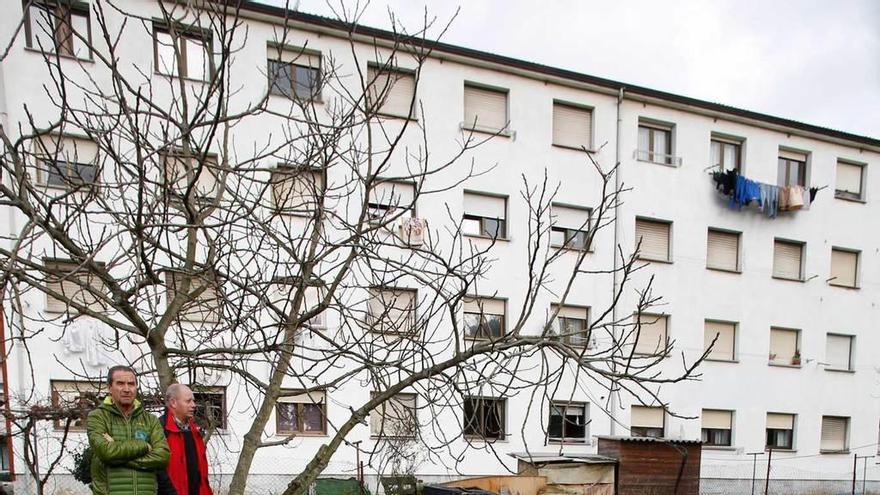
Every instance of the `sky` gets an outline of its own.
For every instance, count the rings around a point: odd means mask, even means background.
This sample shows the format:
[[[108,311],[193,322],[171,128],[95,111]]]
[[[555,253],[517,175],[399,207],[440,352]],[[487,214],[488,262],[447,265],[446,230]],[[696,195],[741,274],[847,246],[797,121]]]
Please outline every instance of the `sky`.
[[[452,21],[440,41],[728,105],[880,139],[880,0],[543,0],[470,0],[463,2],[440,0],[388,0],[360,1],[290,0],[290,6],[307,13],[333,17],[359,12],[360,24],[389,29],[392,15],[411,32],[423,24],[426,10],[429,18],[436,19],[428,37],[440,35],[440,28]],[[284,7],[286,0],[259,0]]]

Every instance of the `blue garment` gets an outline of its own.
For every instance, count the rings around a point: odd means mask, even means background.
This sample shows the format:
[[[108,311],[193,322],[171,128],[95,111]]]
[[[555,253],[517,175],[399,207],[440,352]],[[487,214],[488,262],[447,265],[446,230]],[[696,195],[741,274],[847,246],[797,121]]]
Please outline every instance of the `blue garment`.
[[[776,218],[778,211],[778,201],[779,189],[776,185],[764,184],[760,184],[761,207],[768,218]]]
[[[740,208],[743,206],[748,205],[752,200],[761,202],[761,189],[760,184],[756,182],[738,175],[737,174],[734,194],[731,198],[729,204],[732,209],[735,205]]]

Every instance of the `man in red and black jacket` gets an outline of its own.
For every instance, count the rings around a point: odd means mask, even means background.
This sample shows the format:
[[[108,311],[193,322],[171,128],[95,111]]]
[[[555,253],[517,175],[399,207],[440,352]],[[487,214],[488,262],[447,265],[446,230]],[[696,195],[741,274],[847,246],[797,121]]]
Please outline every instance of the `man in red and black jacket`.
[[[166,470],[157,474],[158,486],[158,495],[214,495],[208,483],[208,468],[205,445],[200,432],[194,420],[195,404],[193,393],[188,386],[180,384],[172,384],[166,392],[166,412],[159,420],[163,426],[171,454]]]

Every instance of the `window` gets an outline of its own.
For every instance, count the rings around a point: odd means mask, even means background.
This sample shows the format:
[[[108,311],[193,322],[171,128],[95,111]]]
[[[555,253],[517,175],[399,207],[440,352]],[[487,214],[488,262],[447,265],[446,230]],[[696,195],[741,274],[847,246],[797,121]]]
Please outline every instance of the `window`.
[[[665,410],[661,407],[637,406],[635,405],[631,407],[631,420],[630,433],[632,437],[642,437],[661,438],[664,436],[665,416]]]
[[[642,219],[636,219],[636,240],[639,251],[638,255],[640,259],[652,261],[671,261],[670,237],[671,229],[671,223],[667,222]]]
[[[367,102],[371,111],[383,115],[406,118],[412,118],[414,113],[416,82],[415,72],[398,69],[370,65],[368,69],[368,79]]]
[[[9,437],[7,436],[0,435],[0,474],[7,476],[10,470],[10,461],[9,450],[7,442]]]
[[[785,449],[789,450],[793,449],[793,437],[795,416],[791,414],[768,413],[766,423],[766,449]]]
[[[773,277],[777,278],[802,281],[803,279],[803,269],[802,258],[805,244],[797,242],[787,241],[777,239],[774,242]]]
[[[217,180],[219,169],[216,156],[194,152],[188,155],[180,150],[172,150],[161,155],[164,171],[166,175],[166,182],[174,195],[183,197],[193,184],[192,194],[197,198],[211,198],[218,193]]]
[[[278,313],[285,315],[290,314],[297,293],[299,280],[293,277],[287,278],[281,277],[273,281],[273,289],[269,293],[269,302]],[[322,303],[325,296],[325,292],[316,287],[305,287],[303,291],[302,300],[296,316],[300,317],[314,310]],[[326,328],[326,316],[328,312],[326,309],[305,322],[305,330],[318,329]],[[300,332],[296,337],[301,338],[304,334]]]
[[[719,171],[734,170],[741,171],[741,142],[736,141],[713,136],[710,142],[710,165],[719,169]]]
[[[587,245],[589,234],[591,210],[587,208],[582,208],[553,204],[551,210],[551,246],[579,250],[587,250],[589,245]]]
[[[267,49],[267,71],[270,94],[282,96],[293,99],[310,100],[320,100],[321,84],[321,56],[320,52],[298,48],[288,48],[270,45]]]
[[[34,154],[36,158],[38,174],[38,182],[45,185],[55,187],[73,189],[79,186],[96,184],[98,178],[99,152],[97,144],[93,141],[69,136],[51,135],[46,135],[34,141]]]
[[[548,423],[548,439],[551,442],[566,443],[586,443],[588,436],[588,406],[583,403],[578,403],[562,401],[555,401],[550,404],[550,413]]]
[[[226,391],[225,387],[209,387],[194,385],[192,387],[196,406],[194,418],[200,429],[207,431],[214,429],[224,429],[227,427],[226,422]]]
[[[709,360],[732,361],[736,359],[735,351],[736,323],[705,320],[705,349],[709,348],[713,341],[715,342],[710,353],[705,358]]]
[[[168,271],[165,276],[166,286],[166,304],[170,305],[174,300],[178,292],[184,290],[183,285],[185,281],[189,279],[188,293],[186,295],[186,300],[180,308],[178,316],[181,320],[195,322],[208,322],[215,323],[220,321],[221,309],[221,300],[215,277],[209,274],[188,274],[177,271]]]
[[[506,197],[486,195],[477,193],[464,192],[464,213],[462,227],[462,232],[466,235],[479,236],[504,239],[507,235],[506,224]]]
[[[370,298],[368,304],[368,317],[370,330],[381,333],[402,334],[409,334],[414,332],[415,324],[417,297],[417,291],[408,289],[377,289],[370,289]]]
[[[732,446],[732,425],[733,411],[702,409],[702,439],[703,445],[710,446]]]
[[[638,160],[674,166],[680,165],[680,160],[676,157],[672,156],[672,132],[673,128],[672,125],[651,123],[640,120],[638,130],[638,149],[636,154]]]
[[[159,74],[202,81],[207,81],[212,74],[213,70],[211,33],[197,29],[178,26],[173,31],[164,26],[154,25],[154,56],[155,72]]]
[[[590,347],[589,324],[589,308],[583,307],[553,305],[550,310],[554,312],[558,310],[557,316],[553,326],[556,333],[565,343],[574,347]]]
[[[369,193],[368,210],[368,217],[371,222],[387,222],[389,216],[394,217],[400,215],[404,210],[409,213],[402,215],[411,217],[415,215],[415,189],[414,184],[399,182],[386,181],[375,183]]]
[[[770,345],[769,360],[770,364],[793,365],[800,365],[799,334],[798,330],[778,328],[771,328],[770,337]]]
[[[790,186],[797,185],[806,187],[806,179],[807,155],[799,152],[788,151],[780,149],[778,160],[778,186]]]
[[[836,170],[835,197],[843,199],[864,200],[864,192],[863,188],[865,165],[846,161],[838,160]]]
[[[668,334],[668,317],[664,315],[646,314],[637,314],[636,319],[637,327],[633,329],[637,337],[634,352],[638,354],[654,355],[659,354],[665,354],[666,350]]]
[[[825,359],[826,369],[834,370],[853,371],[852,361],[853,336],[849,335],[832,334],[828,333],[826,337],[826,355]]]
[[[34,1],[27,9],[26,27],[27,47],[45,52],[84,59],[91,59],[91,42],[88,5],[77,2],[56,1]]]
[[[853,288],[859,287],[857,283],[860,253],[856,251],[839,248],[832,248],[831,255],[831,266],[829,284],[837,286]]]
[[[51,380],[51,396],[52,406],[70,411],[74,417],[69,425],[69,431],[86,431],[86,416],[100,404],[100,400],[105,394],[105,387],[103,383],[97,382],[75,381],[61,381]],[[55,429],[65,429],[66,420],[56,419],[52,423]]]
[[[77,311],[68,304],[78,304],[96,312],[106,309],[105,303],[98,296],[105,294],[104,285],[101,280],[76,263],[64,260],[45,260],[44,264],[47,274],[45,281],[45,285],[47,289],[60,295],[62,297],[57,297],[47,294],[47,300],[46,311],[52,313],[64,313],[68,311]]]
[[[553,145],[578,149],[584,148],[588,150],[592,149],[592,120],[593,112],[590,108],[559,102],[553,102]]]
[[[464,313],[465,337],[475,339],[488,339],[499,338],[506,332],[505,323],[505,301],[497,299],[481,298],[466,298],[464,301]]]
[[[318,435],[326,434],[326,397],[323,391],[308,392],[292,390],[282,390],[282,394],[278,399],[276,406],[276,430],[278,434],[295,434]]]
[[[505,439],[506,412],[506,400],[502,399],[479,397],[464,397],[464,416],[463,423],[465,436],[486,439]]]
[[[740,257],[739,255],[740,233],[724,231],[709,228],[708,232],[707,251],[707,261],[706,266],[710,269],[736,272],[740,271],[739,261]]]
[[[399,393],[370,411],[370,432],[372,437],[409,438],[415,438],[418,432],[417,409],[416,394],[408,393]],[[379,393],[373,392],[371,396],[375,397]]]
[[[822,424],[820,448],[820,452],[837,453],[848,452],[849,448],[848,443],[849,417],[822,416]]]
[[[508,126],[508,94],[507,90],[489,88],[465,83],[464,90],[464,127],[468,129],[485,131],[495,133],[505,130]]]
[[[324,181],[321,171],[301,167],[299,168],[282,166],[273,171],[270,178],[274,205],[277,212],[284,215],[307,215],[316,211],[324,196]]]

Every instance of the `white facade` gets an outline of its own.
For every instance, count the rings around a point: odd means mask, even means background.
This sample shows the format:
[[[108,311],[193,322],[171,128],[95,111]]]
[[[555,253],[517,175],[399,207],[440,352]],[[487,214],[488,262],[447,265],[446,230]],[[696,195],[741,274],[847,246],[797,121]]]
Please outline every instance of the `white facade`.
[[[465,84],[472,83],[506,90],[510,137],[495,137],[471,154],[480,165],[496,167],[461,186],[420,200],[418,214],[437,227],[463,211],[463,190],[507,195],[508,240],[494,246],[495,264],[483,290],[507,299],[507,308],[519,306],[525,273],[517,267],[525,258],[526,206],[518,200],[523,176],[538,182],[546,169],[550,182],[561,184],[555,203],[592,208],[599,199],[597,178],[581,152],[553,145],[553,102],[561,101],[591,109],[591,135],[597,161],[608,168],[620,160],[619,177],[626,192],[615,228],[604,229],[597,237],[587,265],[594,268],[613,266],[616,242],[627,253],[634,251],[636,218],[670,222],[669,262],[653,262],[635,275],[634,288],[654,277],[654,292],[665,299],[658,311],[668,315],[668,337],[675,340],[675,353],[664,364],[671,372],[681,368],[680,352],[692,361],[704,352],[705,320],[735,322],[735,356],[731,361],[707,361],[701,366],[702,380],[665,386],[660,393],[679,417],[665,415],[664,434],[673,438],[700,439],[702,409],[732,411],[731,447],[703,447],[704,478],[750,478],[753,459],[745,453],[765,451],[767,413],[795,414],[792,450],[774,453],[774,477],[798,479],[847,479],[852,468],[852,454],[875,455],[878,441],[880,340],[874,327],[880,316],[880,234],[874,229],[880,208],[873,195],[880,190],[880,142],[753,114],[611,84],[601,85],[573,75],[544,73],[524,64],[458,53],[438,48],[422,69],[417,96],[424,109],[433,153],[449,155],[463,135]],[[709,178],[711,136],[735,137],[741,144],[742,174],[754,180],[776,185],[779,150],[797,150],[807,154],[806,184],[823,188],[809,208],[770,219],[753,208],[730,209]],[[40,52],[27,48],[21,36],[0,68],[0,111],[7,130],[26,120],[23,105],[38,119],[55,111],[37,88],[49,82]],[[266,90],[266,43],[272,39],[272,16],[249,11],[249,43],[235,56],[235,77],[243,79],[237,102],[258,99]],[[494,447],[500,452],[555,452],[561,447],[547,444],[541,424],[547,421],[548,410],[528,412],[529,397],[525,394],[507,399],[507,439]],[[49,339],[55,335],[50,327],[33,358],[37,388],[48,394],[50,380],[70,379],[62,363],[83,358],[87,371],[99,376],[110,359],[90,358]],[[573,388],[572,399],[589,404],[589,435],[629,435],[631,397],[606,414],[606,392],[585,380]],[[289,446],[260,449],[252,469],[253,476],[297,474],[327,437],[299,437]],[[459,465],[423,464],[419,475],[438,478],[501,473],[516,467],[514,459],[475,448]],[[231,476],[237,445],[251,421],[235,407],[236,396],[227,396],[228,428],[212,440],[215,475]],[[665,123],[671,128],[672,154],[681,160],[673,166],[637,160],[639,122]],[[341,68],[352,62],[349,43],[326,29],[302,21],[290,42],[333,57]],[[706,269],[708,229],[739,232],[739,273]],[[803,242],[802,282],[773,278],[774,239]],[[579,280],[567,303],[597,308],[608,306],[615,283],[609,274]],[[771,327],[799,330],[800,366],[768,365]],[[832,247],[859,251],[857,289],[830,285]],[[861,202],[834,197],[838,160],[864,165]],[[848,417],[847,453],[820,453],[822,416]],[[369,389],[352,384],[327,398],[329,422],[346,420],[349,407],[368,399]],[[827,370],[826,341],[828,333],[853,336],[851,370]],[[7,366],[10,395],[30,388],[24,353],[13,347]],[[127,52],[133,65],[151,66],[150,33],[131,29]],[[324,474],[347,477],[355,475],[354,448],[342,447]],[[4,238],[21,229],[23,219],[4,206],[0,231]],[[8,39],[18,23],[20,4],[15,3],[0,22],[1,39]],[[273,129],[270,116],[263,128],[239,129],[238,139],[257,141]],[[24,302],[25,312],[45,311],[45,298],[32,291]],[[147,16],[157,15],[152,1],[131,1],[130,8]],[[356,429],[349,441],[372,442],[368,424]],[[84,75],[90,64],[61,59],[70,71]],[[595,442],[564,447],[570,453],[595,451]],[[357,46],[361,60],[370,60],[372,47],[366,44]],[[634,308],[636,293],[629,289],[621,308]],[[869,461],[868,480],[880,480],[880,471]],[[270,104],[283,108],[288,102],[275,96]],[[540,303],[549,308],[555,301],[548,296]],[[560,280],[565,273],[564,262],[558,266]],[[110,25],[119,19],[108,11]],[[536,316],[535,329],[544,323]]]

